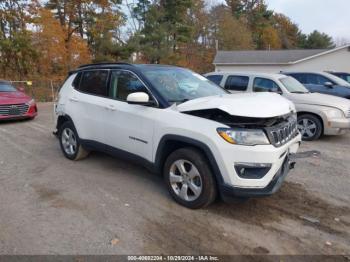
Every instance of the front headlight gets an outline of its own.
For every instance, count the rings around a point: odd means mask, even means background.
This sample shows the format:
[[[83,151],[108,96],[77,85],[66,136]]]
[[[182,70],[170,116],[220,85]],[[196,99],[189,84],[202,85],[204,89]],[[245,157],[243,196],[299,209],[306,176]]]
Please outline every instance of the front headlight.
[[[33,99],[31,99],[31,100],[26,103],[29,105],[29,106],[35,104],[35,100]]]
[[[245,129],[236,129],[222,128],[218,128],[217,131],[218,133],[223,139],[232,144],[243,145],[251,146],[258,145],[265,145],[270,144],[269,140],[268,139],[263,131],[258,129],[251,130]]]
[[[334,108],[328,108],[324,110],[324,111],[328,118],[344,118],[345,116],[345,114],[341,110]]]

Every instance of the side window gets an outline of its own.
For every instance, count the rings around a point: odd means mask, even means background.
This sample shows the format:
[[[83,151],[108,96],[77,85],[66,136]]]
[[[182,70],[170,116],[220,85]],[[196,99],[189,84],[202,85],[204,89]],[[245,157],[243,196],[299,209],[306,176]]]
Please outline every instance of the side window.
[[[87,71],[83,72],[78,90],[85,93],[101,96],[107,96],[108,92],[107,90],[108,70],[97,70],[93,71]]]
[[[77,89],[79,88],[79,86],[81,79],[82,74],[80,71],[76,76],[72,83],[72,86]]]
[[[126,101],[128,95],[135,92],[144,92],[150,95],[148,91],[144,85],[133,73],[127,71],[123,71],[122,70],[118,71],[112,71],[111,75],[111,79],[109,93],[109,97],[115,99],[119,100]],[[150,98],[151,100],[151,95]]]
[[[304,74],[290,74],[290,76],[291,76],[297,80],[301,83],[304,84],[308,84],[306,75]]]
[[[269,79],[261,78],[255,78],[254,81],[253,91],[256,92],[271,92],[280,91],[280,89],[278,85],[273,81]]]
[[[211,76],[207,76],[207,80],[208,79],[214,83],[218,85],[220,85],[221,82],[223,77],[222,75],[209,75]]]
[[[249,81],[249,77],[245,76],[229,76],[226,81],[225,88],[225,89],[229,90],[238,91],[246,91],[248,86]]]
[[[312,74],[308,74],[307,77],[307,82],[310,84],[320,85],[324,85],[326,82],[330,82],[334,84],[331,80],[321,75]]]

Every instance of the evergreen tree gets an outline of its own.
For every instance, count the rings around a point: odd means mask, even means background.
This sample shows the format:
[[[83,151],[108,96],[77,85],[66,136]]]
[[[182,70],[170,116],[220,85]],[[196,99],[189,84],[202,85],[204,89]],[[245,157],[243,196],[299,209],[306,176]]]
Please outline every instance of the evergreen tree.
[[[334,48],[335,46],[333,41],[331,37],[324,33],[320,33],[320,32],[316,30],[314,31],[308,35],[303,47],[303,48],[310,49],[323,49]]]

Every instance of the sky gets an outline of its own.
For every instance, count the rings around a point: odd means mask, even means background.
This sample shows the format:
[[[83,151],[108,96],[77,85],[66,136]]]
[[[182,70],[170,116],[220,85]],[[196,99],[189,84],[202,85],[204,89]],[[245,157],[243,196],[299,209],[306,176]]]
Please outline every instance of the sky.
[[[350,0],[265,0],[268,5],[269,9],[282,13],[288,16],[294,23],[298,24],[301,29],[304,33],[309,33],[316,29],[316,30],[327,33],[335,39],[335,41],[345,41],[350,42]],[[208,0],[211,4],[223,2],[225,0]]]
[[[292,19],[296,23],[297,23],[304,33],[309,33],[316,29],[330,35],[337,40],[344,38],[350,41],[350,0],[265,0],[269,7],[269,8],[277,12],[283,13]]]

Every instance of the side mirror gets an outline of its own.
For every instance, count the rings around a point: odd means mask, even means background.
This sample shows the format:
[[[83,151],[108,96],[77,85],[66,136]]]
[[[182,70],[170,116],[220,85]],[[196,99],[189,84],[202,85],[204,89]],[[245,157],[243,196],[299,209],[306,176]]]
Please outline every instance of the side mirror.
[[[127,96],[127,99],[126,99],[129,104],[147,105],[149,105],[153,104],[153,102],[149,100],[149,95],[144,92],[134,92],[136,93],[132,93]]]
[[[329,82],[325,82],[324,85],[325,86],[329,88],[333,88],[334,84],[333,86],[333,83]]]

